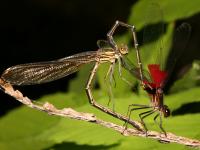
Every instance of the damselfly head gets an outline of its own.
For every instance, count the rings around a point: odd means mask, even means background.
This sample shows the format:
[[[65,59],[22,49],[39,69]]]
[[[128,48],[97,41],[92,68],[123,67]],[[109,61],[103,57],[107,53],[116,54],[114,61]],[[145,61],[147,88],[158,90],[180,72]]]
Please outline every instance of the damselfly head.
[[[161,95],[162,93],[163,95],[163,90],[160,88],[159,87],[156,91],[157,93]]]
[[[163,112],[164,117],[169,117],[170,115],[170,110],[167,105],[164,105],[162,109],[162,114]]]
[[[120,53],[124,55],[127,54],[128,54],[128,46],[124,44],[121,44],[118,48]]]

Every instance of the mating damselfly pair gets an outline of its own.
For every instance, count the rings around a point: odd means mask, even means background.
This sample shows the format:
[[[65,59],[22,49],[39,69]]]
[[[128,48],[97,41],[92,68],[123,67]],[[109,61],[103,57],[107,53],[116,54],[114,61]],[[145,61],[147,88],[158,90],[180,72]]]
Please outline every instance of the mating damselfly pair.
[[[52,61],[48,61],[32,63],[17,65],[9,68],[5,70],[1,76],[1,79],[6,83],[19,86],[24,85],[28,85],[39,84],[53,81],[64,77],[79,70],[83,64],[94,63],[93,69],[92,69],[87,82],[86,87],[86,91],[90,104],[95,107],[106,113],[107,113],[136,127],[136,124],[130,119],[132,111],[139,109],[143,109],[150,108],[150,110],[142,113],[139,115],[142,122],[146,131],[148,131],[143,120],[146,117],[156,112],[158,112],[154,118],[155,121],[159,115],[160,117],[160,121],[159,125],[162,131],[166,134],[162,126],[162,116],[167,117],[170,115],[170,111],[163,101],[163,89],[166,80],[168,76],[168,72],[160,70],[159,64],[152,64],[148,65],[150,79],[144,75],[144,71],[141,60],[140,56],[140,52],[138,48],[138,43],[135,28],[134,26],[118,21],[116,22],[107,35],[107,41],[99,41],[107,43],[110,46],[106,48],[100,48],[96,51],[91,51],[79,53],[74,55]],[[107,73],[111,78],[113,75],[114,67],[116,62],[120,63],[119,64],[119,74],[121,77],[121,66],[127,70],[135,77],[140,80],[140,83],[143,89],[150,95],[151,100],[151,105],[140,105],[134,104],[130,105],[127,116],[122,115],[96,102],[93,96],[92,91],[92,84],[99,65],[106,62],[111,63]],[[133,45],[135,49],[137,62],[137,67],[131,64],[129,60],[123,56],[128,55],[128,48],[125,44],[120,46],[115,43],[113,36],[116,30],[120,26],[122,26],[129,29],[131,32],[133,40]],[[186,24],[183,28],[187,28]]]

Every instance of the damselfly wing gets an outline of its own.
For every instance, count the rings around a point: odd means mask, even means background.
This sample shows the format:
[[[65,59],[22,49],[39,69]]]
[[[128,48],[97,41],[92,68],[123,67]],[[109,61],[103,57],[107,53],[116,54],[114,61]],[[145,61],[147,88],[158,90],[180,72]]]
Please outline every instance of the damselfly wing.
[[[88,52],[85,52],[74,55],[56,60],[43,62],[30,63],[18,65],[9,68],[4,71],[1,77],[3,80],[11,84],[12,85],[27,85],[40,84],[49,82],[62,78],[79,70],[82,65],[89,63],[94,62],[98,56],[98,52],[96,51],[92,51]]]

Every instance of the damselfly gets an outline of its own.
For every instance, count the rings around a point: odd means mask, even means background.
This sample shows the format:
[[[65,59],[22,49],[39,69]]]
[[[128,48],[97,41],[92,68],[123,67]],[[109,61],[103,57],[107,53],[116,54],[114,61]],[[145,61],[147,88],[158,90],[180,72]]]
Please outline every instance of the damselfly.
[[[140,119],[145,129],[147,135],[147,128],[144,122],[144,119],[149,116],[157,112],[157,113],[154,118],[154,121],[158,124],[160,128],[164,133],[166,136],[166,133],[162,125],[162,116],[167,117],[171,116],[170,115],[170,111],[167,105],[164,105],[163,97],[164,95],[164,89],[172,73],[173,66],[175,65],[175,61],[176,57],[180,56],[180,54],[175,54],[177,55],[172,56],[171,55],[169,59],[173,60],[171,65],[168,69],[164,70],[161,69],[161,65],[159,64],[148,64],[148,71],[146,71],[149,75],[145,75],[144,72],[145,72],[141,67],[140,70],[142,70],[139,80],[140,79],[142,87],[148,94],[150,98],[150,105],[133,104],[129,106],[128,113],[128,117],[130,118],[133,111],[137,110],[146,109],[150,109],[150,110],[143,112],[139,114]],[[173,43],[175,45],[173,49],[178,49],[178,53],[182,53],[189,38],[191,29],[190,25],[186,23],[184,23],[178,27],[176,32],[175,33],[175,39]],[[133,68],[134,65],[127,65],[130,63],[128,62],[123,66],[127,67],[129,68],[125,68],[130,71],[135,76],[137,68]],[[160,117],[160,121],[158,123],[157,120],[158,117]],[[126,126],[127,128],[127,124],[126,122]]]
[[[79,70],[82,65],[94,62],[94,66],[90,74],[86,87],[86,91],[90,104],[98,109],[124,121],[127,121],[134,126],[138,128],[138,127],[134,122],[130,120],[126,117],[116,112],[97,103],[94,98],[92,94],[92,83],[97,70],[100,64],[107,62],[111,64],[108,70],[108,75],[112,76],[115,63],[118,61],[119,65],[119,73],[121,77],[121,68],[124,64],[124,57],[128,52],[128,48],[126,45],[118,46],[113,39],[113,35],[118,26],[122,26],[131,30],[132,35],[134,40],[134,46],[139,59],[139,55],[138,44],[135,31],[135,27],[119,21],[116,22],[107,35],[107,41],[110,46],[109,48],[100,48],[96,51],[91,51],[79,53],[74,55],[63,58],[57,60],[42,62],[31,63],[18,65],[11,67],[5,70],[1,76],[2,80],[12,85],[28,85],[39,84],[53,81],[62,78]],[[142,67],[140,66],[141,70],[139,71],[142,72]],[[141,65],[140,61],[138,65]],[[142,80],[142,75],[141,78]]]

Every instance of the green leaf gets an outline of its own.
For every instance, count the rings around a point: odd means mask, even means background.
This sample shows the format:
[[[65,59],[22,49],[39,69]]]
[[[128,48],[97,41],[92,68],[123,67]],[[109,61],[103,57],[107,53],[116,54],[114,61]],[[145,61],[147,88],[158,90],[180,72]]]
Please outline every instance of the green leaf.
[[[199,77],[200,72],[199,61],[194,61],[193,65],[192,66],[188,72],[185,73],[187,74],[183,74],[185,75],[174,83],[174,84],[170,89],[170,94],[171,92],[175,93],[173,92],[178,92],[192,88],[199,85],[200,82]]]
[[[0,129],[1,127],[0,136],[0,149],[6,150],[7,149],[12,149],[21,150],[23,144],[23,149],[27,149],[34,150],[42,149],[53,144],[55,144],[48,140],[37,138],[45,131],[55,127],[62,119],[59,117],[50,116],[45,113],[35,110],[28,108],[24,106],[15,110],[14,110],[0,119]],[[42,98],[42,102],[46,102],[47,101],[53,104],[57,107],[59,108],[70,107],[76,107],[80,106],[87,101],[86,96],[82,97],[81,101],[77,100],[74,95],[73,93],[66,94],[56,93],[58,94],[50,95],[46,96]]]
[[[156,0],[141,0],[133,6],[131,10],[132,10],[129,17],[129,21],[128,21],[130,24],[134,24],[138,30],[139,30],[145,26],[147,24],[152,24],[157,23],[161,21],[168,22],[172,22],[179,19],[187,18],[191,16],[200,12],[200,6],[199,8],[200,2],[200,1],[195,1],[191,2],[187,0],[175,0],[177,1],[171,0],[162,0],[164,1]],[[146,11],[151,4],[152,6],[152,2],[154,4],[158,4],[162,12],[163,16],[162,20],[159,20],[162,18],[157,18],[156,16],[152,16],[151,19],[148,19],[149,23],[144,19],[147,17],[147,13]],[[177,9],[177,8],[181,8],[182,9]]]
[[[165,66],[166,61],[168,57],[170,50],[174,28],[174,26],[173,24],[169,24],[167,28],[166,33],[163,35],[158,39],[148,44],[141,46],[141,56],[143,64],[143,67],[144,65],[146,70],[147,68],[147,64],[158,63],[162,65],[163,66]],[[162,57],[162,62],[156,62],[154,61],[160,57]],[[162,53],[161,55],[159,51],[160,49],[161,48]],[[159,46],[160,46],[162,47],[158,47]]]
[[[82,93],[84,90],[86,86],[86,83],[89,77],[90,72],[92,68],[93,64],[88,64],[86,65],[85,65],[81,67],[79,73],[78,71],[77,77],[71,80],[69,84],[69,91],[77,92],[78,93]]]
[[[173,94],[172,94],[168,96],[169,100],[167,100],[168,104],[169,104],[170,108],[172,108],[172,110],[178,109],[179,108],[184,104],[195,102],[199,102],[200,100],[200,91],[199,93],[200,88],[198,87],[194,88],[188,89],[187,90],[183,90],[177,93]]]
[[[68,148],[73,149],[124,149],[149,149],[153,147],[159,149],[165,149],[170,148],[183,149],[186,147],[176,144],[170,144],[164,145],[154,140],[136,137],[125,137],[114,131],[95,124],[52,116],[47,115],[46,113],[37,111],[24,106],[15,110],[0,119],[0,149],[8,150],[15,149],[21,149],[23,144],[23,148],[32,150],[47,149],[64,149]],[[164,119],[164,128],[168,131],[180,135],[198,139],[200,138],[200,130],[199,121],[200,114],[189,114],[181,115],[177,116],[173,116],[167,119]],[[79,111],[93,113],[99,118],[123,125],[124,123],[94,108],[87,103],[79,107],[74,103],[73,94],[71,93],[65,95],[57,93],[59,94],[52,95],[42,98],[42,101],[48,101],[54,104],[60,108],[63,107],[72,107]],[[200,101],[200,88],[195,88],[165,97],[166,102],[173,111],[181,107],[181,105],[195,101]],[[128,106],[133,103],[148,104],[150,99],[146,96],[138,96],[129,92],[127,92],[124,96],[115,99],[115,110],[126,115]],[[150,130],[154,129],[160,131],[160,130],[153,120],[153,116],[152,116],[145,119],[145,123]],[[108,98],[102,96],[99,100],[97,97],[98,102],[106,106]],[[134,119],[139,120],[138,114],[143,111],[134,111],[132,117]],[[87,101],[87,99],[82,99],[83,101]]]
[[[12,112],[2,118],[1,117],[0,126],[1,129],[0,134],[0,149],[5,150],[9,150],[13,149],[18,150],[25,149],[35,150],[36,149],[40,149],[43,147],[45,147],[51,143],[52,142],[38,140],[37,137],[39,135],[45,130],[55,125],[55,123],[61,118],[55,117],[50,117],[48,118],[46,114],[37,111],[29,108],[23,107]]]

